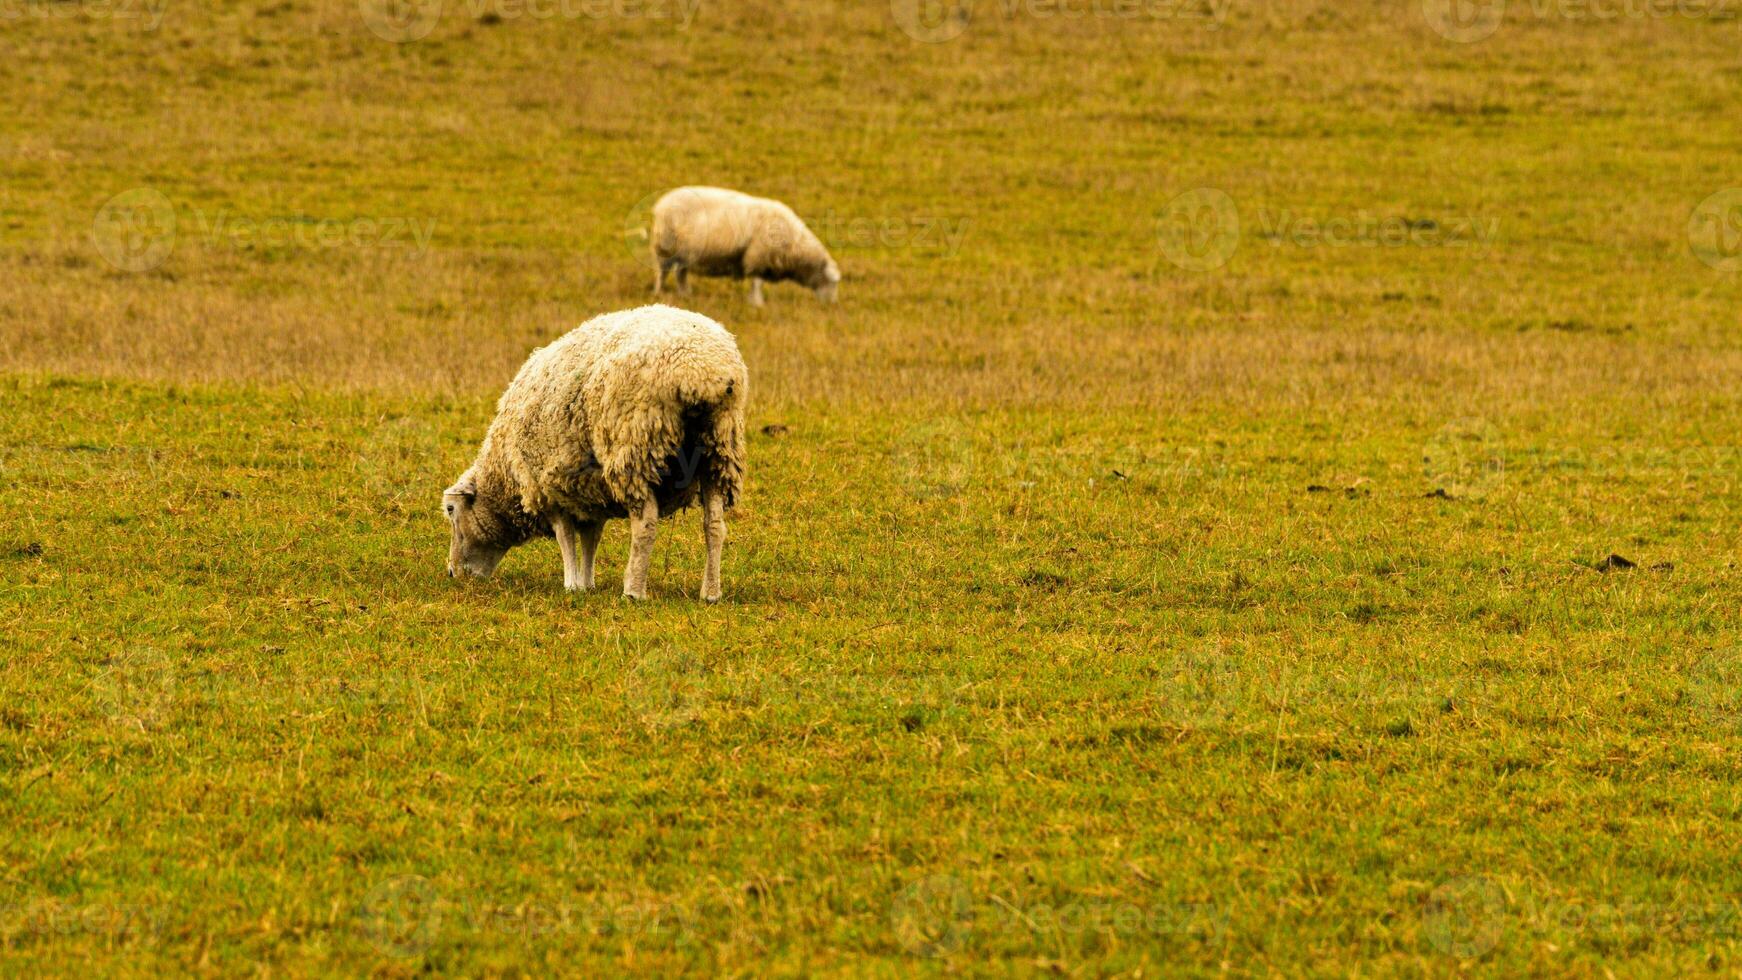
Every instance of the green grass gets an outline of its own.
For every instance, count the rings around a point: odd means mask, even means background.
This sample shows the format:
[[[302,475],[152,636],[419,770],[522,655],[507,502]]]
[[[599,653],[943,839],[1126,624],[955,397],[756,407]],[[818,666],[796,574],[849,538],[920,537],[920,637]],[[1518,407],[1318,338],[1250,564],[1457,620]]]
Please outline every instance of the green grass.
[[[1378,970],[1442,972],[1499,929],[1476,963],[1498,969],[1587,970],[1614,959],[1657,970],[1733,964],[1739,711],[1733,610],[1736,497],[1697,491],[1739,475],[1733,452],[1561,429],[1504,448],[1505,470],[1487,469],[1488,447],[1447,469],[1481,499],[1432,498],[1411,424],[1357,416],[1348,439],[1313,421],[982,412],[956,420],[861,413],[784,416],[789,432],[754,436],[755,479],[733,529],[726,603],[698,604],[699,528],[666,523],[649,605],[564,593],[549,541],[514,553],[495,582],[457,587],[441,576],[441,534],[429,493],[464,460],[486,403],[30,380],[8,384],[17,422],[2,458],[17,508],[6,526],[4,766],[12,964],[151,968],[505,971],[570,963],[641,969],[905,969],[997,960],[1095,970],[1330,970],[1359,958]],[[1446,882],[1465,905],[1506,888],[1502,914],[1469,926],[1434,911]],[[621,527],[605,541],[604,575],[621,574]],[[1587,566],[1614,549],[1642,567],[1605,573]]]
[[[704,3],[684,29],[652,18],[482,18],[456,2],[424,41],[383,43],[349,2],[169,6],[153,31],[75,4],[25,4],[4,31],[0,82],[24,110],[0,125],[0,974],[514,974],[1657,975],[1742,973],[1742,358],[1735,323],[1742,278],[1699,259],[1689,217],[1733,183],[1737,20],[1721,15],[1603,22],[1514,4],[1492,39],[1457,45],[1433,34],[1417,4],[1235,4],[1220,22],[1056,18],[984,1],[959,40],[921,45],[900,32],[886,4]],[[492,582],[448,581],[438,495],[473,455],[497,393],[529,350],[593,314],[645,302],[651,279],[627,230],[650,193],[704,181],[785,197],[828,237],[847,277],[835,308],[782,286],[756,311],[733,283],[702,282],[690,302],[737,333],[753,378],[749,488],[730,525],[721,605],[701,605],[699,516],[663,523],[647,604],[619,599],[624,527],[607,529],[599,593],[566,596],[552,541],[515,551]],[[113,265],[112,197],[138,187],[164,195],[175,221],[166,252],[137,272]],[[1214,188],[1238,211],[1234,251],[1198,270],[1174,263],[1178,194]],[[1325,227],[1413,233],[1395,245],[1328,243]],[[429,229],[427,242],[387,241],[388,221]]]

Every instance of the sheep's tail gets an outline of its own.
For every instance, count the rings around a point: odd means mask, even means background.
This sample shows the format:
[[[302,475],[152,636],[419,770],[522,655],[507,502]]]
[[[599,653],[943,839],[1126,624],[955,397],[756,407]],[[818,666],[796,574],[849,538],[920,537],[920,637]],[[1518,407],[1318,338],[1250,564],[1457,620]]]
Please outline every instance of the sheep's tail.
[[[597,407],[590,419],[591,441],[608,491],[630,510],[654,494],[665,513],[692,503],[703,490],[722,496],[728,506],[737,500],[744,474],[745,411],[748,381],[743,361],[728,343],[688,343],[654,346],[638,352],[598,376],[591,400]]]
[[[733,507],[741,490],[744,474],[744,452],[745,432],[744,409],[746,384],[743,376],[722,372],[683,391],[681,452],[689,455],[683,462],[690,478],[697,482],[698,488],[719,495],[726,509]]]

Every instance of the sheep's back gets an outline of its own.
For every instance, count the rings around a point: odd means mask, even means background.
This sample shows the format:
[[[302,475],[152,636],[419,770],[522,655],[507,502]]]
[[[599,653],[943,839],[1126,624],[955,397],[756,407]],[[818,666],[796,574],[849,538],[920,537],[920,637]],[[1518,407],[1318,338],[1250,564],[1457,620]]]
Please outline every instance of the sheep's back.
[[[491,444],[521,490],[523,507],[534,515],[556,510],[581,516],[622,516],[638,489],[656,484],[683,440],[684,412],[697,404],[718,402],[720,409],[736,416],[740,433],[748,374],[731,335],[706,317],[669,307],[653,306],[597,317],[532,355],[503,394],[490,435]]]

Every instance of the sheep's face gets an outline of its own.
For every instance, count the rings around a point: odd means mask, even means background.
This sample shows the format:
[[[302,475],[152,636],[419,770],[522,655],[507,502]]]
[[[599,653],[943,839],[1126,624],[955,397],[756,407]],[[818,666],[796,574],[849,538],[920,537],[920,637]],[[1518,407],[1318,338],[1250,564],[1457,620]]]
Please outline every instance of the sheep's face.
[[[447,573],[451,578],[463,574],[481,578],[490,576],[509,549],[493,543],[487,529],[494,524],[479,507],[476,486],[468,476],[443,492],[443,510],[451,529],[450,553],[447,564]]]
[[[827,303],[836,302],[838,285],[841,279],[841,274],[837,263],[830,259],[819,277],[811,284],[814,292],[818,299]]]

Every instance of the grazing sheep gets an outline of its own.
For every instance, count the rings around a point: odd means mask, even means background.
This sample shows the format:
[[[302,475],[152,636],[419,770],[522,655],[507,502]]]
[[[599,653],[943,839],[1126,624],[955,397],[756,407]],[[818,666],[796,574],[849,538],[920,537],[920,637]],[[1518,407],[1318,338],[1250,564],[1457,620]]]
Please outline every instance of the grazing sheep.
[[[720,557],[725,532],[724,511],[734,506],[744,475],[744,412],[748,373],[731,334],[711,318],[658,304],[596,317],[531,355],[505,390],[475,462],[444,494],[444,509],[452,529],[448,574],[490,575],[509,549],[537,537],[555,534],[563,556],[565,589],[592,589],[595,551],[607,518],[629,518],[630,552],[624,578],[624,596],[644,599],[657,519],[699,500],[707,554],[700,596],[710,603],[720,598]]]
[[[656,269],[655,296],[661,293],[666,273],[675,268],[678,292],[688,295],[688,274],[751,279],[750,303],[763,305],[762,282],[795,281],[811,289],[823,302],[834,302],[841,273],[823,243],[786,204],[725,189],[709,187],[683,187],[664,194],[653,206],[651,244]]]

